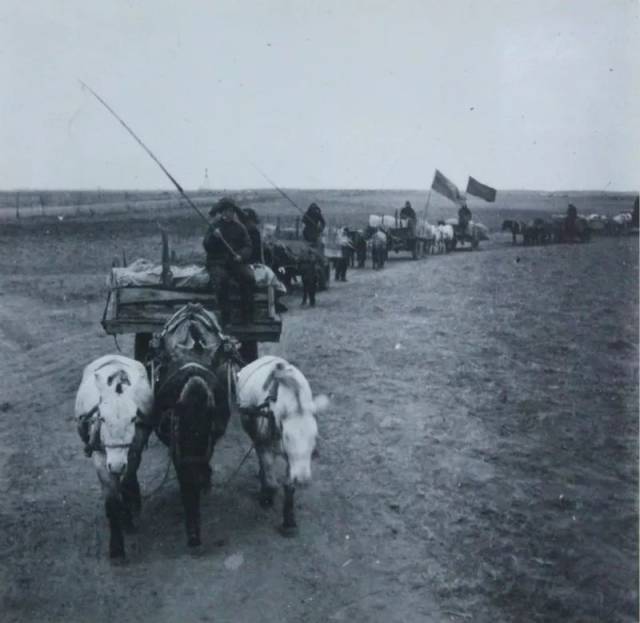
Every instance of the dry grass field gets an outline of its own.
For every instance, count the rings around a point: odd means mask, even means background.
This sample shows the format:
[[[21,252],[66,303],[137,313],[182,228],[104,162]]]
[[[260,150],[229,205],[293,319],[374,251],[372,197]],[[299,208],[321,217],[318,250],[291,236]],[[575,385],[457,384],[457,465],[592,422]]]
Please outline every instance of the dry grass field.
[[[261,350],[287,357],[304,371],[315,390],[331,394],[332,408],[319,422],[321,438],[312,486],[297,496],[300,536],[284,540],[277,531],[281,507],[264,511],[257,505],[257,466],[252,457],[227,484],[250,444],[234,421],[214,454],[214,487],[204,500],[201,552],[187,551],[178,488],[174,479],[145,501],[138,534],[128,540],[128,561],[116,567],[108,561],[106,522],[93,465],[84,457],[73,419],[73,402],[84,364],[116,347],[100,326],[107,272],[115,256],[159,258],[160,246],[155,219],[166,225],[179,259],[201,260],[201,224],[181,208],[156,212],[146,209],[107,215],[45,216],[0,225],[0,619],[6,623],[112,621],[315,622],[337,621],[434,622],[637,622],[638,616],[638,239],[629,237],[595,239],[589,244],[522,248],[498,233],[477,252],[460,252],[416,262],[394,255],[383,271],[351,270],[346,283],[331,284],[314,309],[301,309],[298,292],[288,297],[282,340]],[[320,202],[329,219],[352,225],[365,224],[368,214],[401,206],[406,196],[420,209],[425,193],[325,192]],[[494,229],[515,210],[525,214],[565,210],[568,198],[539,199],[528,193],[511,205],[471,206],[475,217]],[[151,491],[163,477],[167,451],[154,440],[142,460],[143,493]],[[590,198],[574,200],[580,212],[629,210],[632,199]],[[289,209],[271,193],[242,196],[268,219]],[[433,219],[454,213],[442,201],[432,201]],[[291,195],[304,207],[312,197],[301,190]],[[124,354],[132,354],[132,339],[119,340]]]

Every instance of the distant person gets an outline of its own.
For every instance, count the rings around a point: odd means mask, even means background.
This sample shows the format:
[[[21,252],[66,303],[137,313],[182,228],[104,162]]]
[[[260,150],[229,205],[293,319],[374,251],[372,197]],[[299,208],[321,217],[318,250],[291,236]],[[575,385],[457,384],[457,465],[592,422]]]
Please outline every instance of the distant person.
[[[202,243],[207,253],[206,266],[209,273],[211,287],[217,294],[222,324],[227,324],[231,321],[230,282],[232,278],[237,281],[240,289],[243,322],[251,322],[253,314],[253,290],[255,282],[252,272],[248,264],[252,256],[252,244],[247,230],[240,221],[244,216],[234,201],[228,197],[224,197],[211,208],[209,215],[213,218]]]
[[[340,248],[341,256],[338,258],[334,259],[335,275],[335,280],[346,282],[347,280],[346,276],[350,258],[353,251],[353,246],[349,237],[347,228],[341,228],[337,233],[336,242]]]
[[[417,217],[415,212],[411,205],[410,201],[406,200],[404,207],[400,210],[400,218],[416,221]]]
[[[244,215],[244,224],[251,240],[252,252],[249,263],[254,264],[258,264],[265,263],[263,255],[263,252],[261,236],[259,228],[259,219],[256,212],[251,208],[244,208],[242,211]]]
[[[639,213],[640,195],[636,195],[632,215],[632,223],[631,223],[633,228],[639,228]]]
[[[578,238],[578,217],[575,205],[569,204],[566,212],[566,216],[564,222],[564,240],[572,242]]]
[[[311,203],[304,215],[303,219],[304,223],[303,230],[303,238],[313,246],[317,247],[319,243],[322,234],[325,228],[326,224],[319,206],[315,203]]]
[[[466,203],[467,202],[463,202],[458,212],[458,223],[462,231],[466,233],[470,220],[471,222],[472,214]]]

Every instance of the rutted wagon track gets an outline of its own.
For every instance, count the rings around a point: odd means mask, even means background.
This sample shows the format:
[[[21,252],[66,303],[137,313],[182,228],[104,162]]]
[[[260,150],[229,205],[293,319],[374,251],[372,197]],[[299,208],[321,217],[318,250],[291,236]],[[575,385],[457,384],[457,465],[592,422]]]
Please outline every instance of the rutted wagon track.
[[[106,555],[107,535],[95,472],[83,453],[70,416],[82,365],[115,346],[98,325],[103,300],[73,302],[77,290],[68,263],[50,267],[69,299],[31,277],[31,269],[2,279],[0,330],[15,342],[4,355],[0,378],[1,579],[3,620],[10,621],[415,621],[634,620],[637,608],[637,241],[617,239],[577,247],[499,248],[418,262],[390,261],[384,271],[351,273],[350,282],[320,295],[316,309],[299,311],[297,300],[285,318],[282,342],[268,350],[285,355],[305,371],[315,389],[333,394],[334,407],[320,423],[321,439],[313,486],[299,495],[299,538],[287,540],[276,534],[280,508],[264,512],[255,501],[258,486],[253,456],[226,487],[220,486],[236,468],[249,443],[235,422],[213,455],[216,486],[203,502],[203,550],[193,556],[185,547],[177,483],[170,481],[144,505],[140,532],[128,548],[130,560],[123,566],[111,566]],[[162,475],[167,455],[155,442],[143,460],[142,486],[149,491]],[[3,238],[3,253],[11,253],[10,244],[38,247],[42,240]],[[11,332],[14,324],[28,327],[31,350]],[[95,275],[82,275],[82,283],[103,279],[96,260]],[[133,345],[125,338],[120,345],[130,354]]]

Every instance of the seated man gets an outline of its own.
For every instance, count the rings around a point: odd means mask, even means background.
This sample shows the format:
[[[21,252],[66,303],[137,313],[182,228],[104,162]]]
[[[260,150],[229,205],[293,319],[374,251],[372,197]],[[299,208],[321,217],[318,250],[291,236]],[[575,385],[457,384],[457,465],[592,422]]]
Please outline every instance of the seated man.
[[[234,279],[239,283],[242,309],[242,321],[247,323],[252,322],[254,277],[248,265],[252,254],[252,246],[247,230],[236,218],[241,211],[232,199],[224,197],[208,212],[213,218],[203,241],[203,245],[207,253],[206,266],[209,273],[211,286],[216,291],[221,314],[222,325],[229,323],[231,319],[230,292],[230,279]]]
[[[408,225],[412,232],[416,233],[415,232],[417,217],[415,212],[411,205],[410,201],[406,200],[404,207],[400,211],[399,215],[401,219],[405,219],[408,221],[409,225]]]
[[[458,212],[458,219],[459,225],[462,231],[465,232],[467,231],[468,225],[471,220],[472,216],[470,209],[467,206],[466,202],[461,205],[461,206]]]

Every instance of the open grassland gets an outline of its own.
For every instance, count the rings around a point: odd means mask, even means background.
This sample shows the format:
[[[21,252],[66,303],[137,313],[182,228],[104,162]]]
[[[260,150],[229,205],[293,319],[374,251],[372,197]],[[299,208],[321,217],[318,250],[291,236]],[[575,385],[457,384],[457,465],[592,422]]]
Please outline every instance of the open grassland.
[[[31,217],[40,220],[55,220],[59,217],[89,218],[97,221],[106,214],[109,218],[164,219],[184,215],[192,210],[177,192],[161,191],[50,191],[26,192],[0,193],[0,221],[5,222]],[[433,192],[429,195],[426,191],[403,190],[286,190],[287,194],[303,210],[313,201],[318,202],[331,225],[363,227],[369,214],[393,214],[409,199],[419,215],[426,215],[431,222],[455,216],[456,209],[453,203]],[[470,196],[469,203],[475,219],[494,229],[498,229],[504,217],[528,220],[536,216],[557,213],[565,214],[568,203],[573,203],[583,215],[597,213],[609,216],[631,210],[635,195],[631,193],[571,192],[502,191],[498,193],[497,201],[491,205]],[[228,191],[242,207],[252,206],[264,220],[274,222],[279,217],[283,224],[293,224],[300,213],[275,190]],[[195,204],[206,214],[209,208],[224,193],[197,191],[190,194]]]

